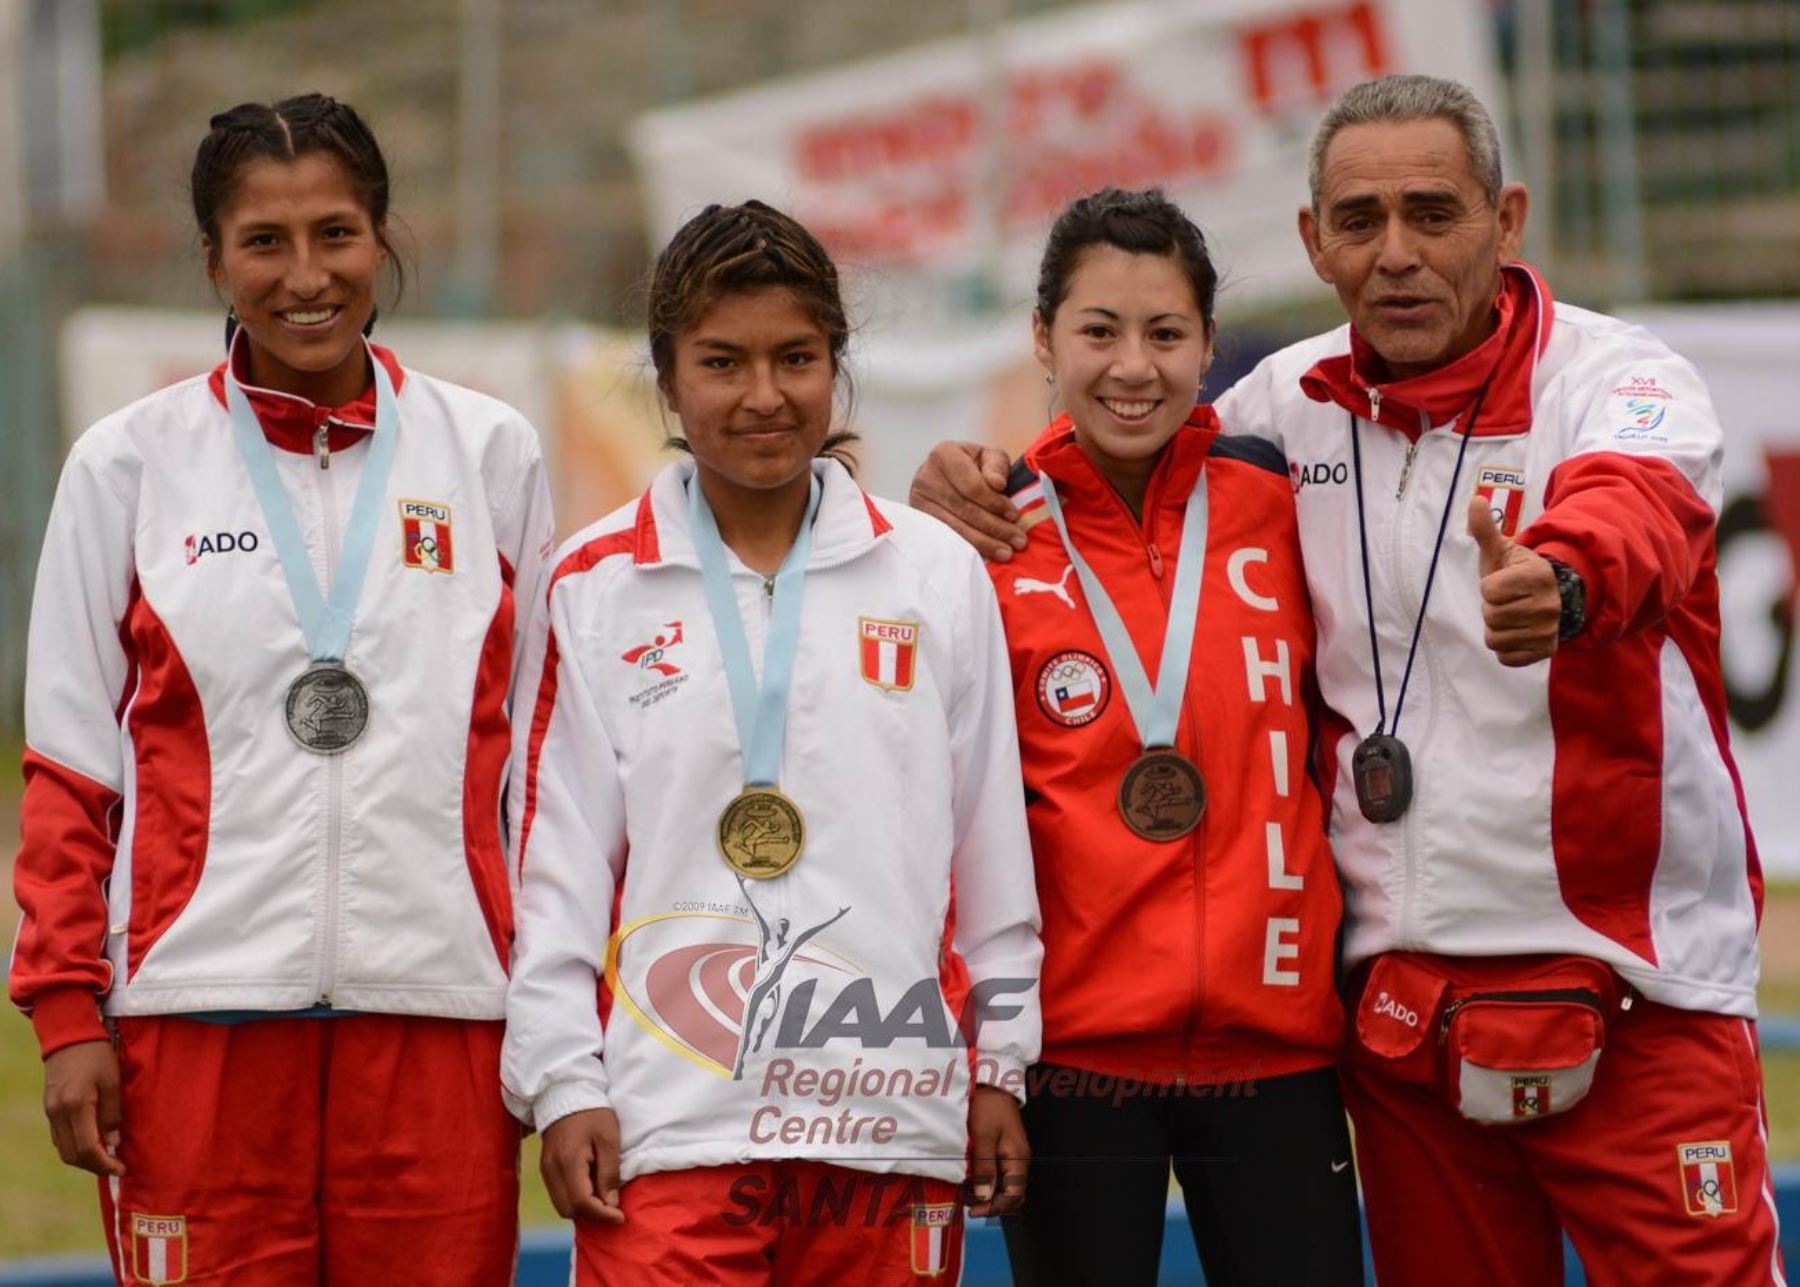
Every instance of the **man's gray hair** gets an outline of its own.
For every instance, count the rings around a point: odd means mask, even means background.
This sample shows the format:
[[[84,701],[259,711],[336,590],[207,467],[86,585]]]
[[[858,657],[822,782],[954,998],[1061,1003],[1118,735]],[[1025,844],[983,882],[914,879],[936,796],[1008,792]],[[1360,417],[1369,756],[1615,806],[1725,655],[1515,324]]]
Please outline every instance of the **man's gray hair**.
[[[1310,150],[1308,178],[1313,209],[1317,212],[1321,191],[1325,153],[1339,129],[1353,125],[1441,118],[1455,125],[1464,138],[1471,172],[1481,184],[1490,203],[1497,202],[1502,184],[1500,144],[1491,116],[1476,96],[1460,82],[1420,75],[1391,75],[1361,83],[1344,92],[1331,104],[1314,135]]]

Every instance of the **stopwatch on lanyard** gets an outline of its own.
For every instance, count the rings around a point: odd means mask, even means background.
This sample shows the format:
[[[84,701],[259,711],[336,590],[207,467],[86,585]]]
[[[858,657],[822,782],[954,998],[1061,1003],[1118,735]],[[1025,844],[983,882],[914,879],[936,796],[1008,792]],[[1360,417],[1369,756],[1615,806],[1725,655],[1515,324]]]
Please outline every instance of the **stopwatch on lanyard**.
[[[1374,731],[1360,741],[1352,756],[1352,776],[1360,810],[1369,822],[1386,823],[1400,819],[1411,805],[1413,786],[1410,753],[1397,731],[1450,515],[1456,501],[1461,468],[1487,388],[1485,384],[1476,396],[1464,425],[1447,497],[1436,536],[1391,723],[1387,713],[1381,655],[1375,622],[1360,445],[1356,414],[1349,417],[1356,488],[1360,551],[1378,708],[1378,722]]]

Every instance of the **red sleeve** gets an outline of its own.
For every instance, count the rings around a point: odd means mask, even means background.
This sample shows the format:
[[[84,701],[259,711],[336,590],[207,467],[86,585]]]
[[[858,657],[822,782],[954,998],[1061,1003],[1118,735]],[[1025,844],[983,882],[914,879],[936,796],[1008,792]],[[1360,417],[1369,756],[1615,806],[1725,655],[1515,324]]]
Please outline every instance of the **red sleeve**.
[[[21,844],[14,867],[15,896],[23,913],[9,978],[10,998],[30,1015],[44,1056],[81,1041],[105,1038],[97,1001],[111,984],[111,970],[103,955],[108,913],[105,885],[115,857],[114,818],[121,797],[109,788],[29,750],[25,754]]]
[[[1662,621],[1689,592],[1713,545],[1717,515],[1684,474],[1670,461],[1655,457],[1596,451],[1565,460],[1553,471],[1545,494],[1545,510],[1519,538],[1522,544],[1572,567],[1585,581],[1587,625],[1568,646],[1590,646],[1608,643]]]

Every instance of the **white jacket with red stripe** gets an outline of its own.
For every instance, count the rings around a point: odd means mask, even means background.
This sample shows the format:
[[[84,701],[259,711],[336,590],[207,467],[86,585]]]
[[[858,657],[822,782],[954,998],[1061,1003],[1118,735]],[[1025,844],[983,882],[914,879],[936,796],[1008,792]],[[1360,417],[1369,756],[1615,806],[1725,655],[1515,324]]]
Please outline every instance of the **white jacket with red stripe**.
[[[805,851],[784,875],[742,882],[718,851],[717,821],[743,784],[737,726],[687,522],[690,461],[665,468],[642,499],[587,529],[561,549],[525,662],[537,685],[530,727],[521,716],[512,793],[520,869],[519,926],[501,1078],[511,1108],[540,1129],[575,1111],[611,1106],[620,1118],[622,1176],[767,1158],[815,1158],[854,1168],[961,1179],[971,1078],[1020,1091],[1022,1068],[1038,1056],[1041,943],[1004,637],[992,587],[977,553],[939,524],[901,505],[867,498],[838,463],[815,462],[821,484],[778,784],[805,815]],[[732,558],[732,579],[759,674],[771,603],[763,578]]]
[[[514,667],[515,583],[534,584],[554,536],[537,436],[514,410],[489,397],[402,369],[377,348],[397,387],[400,437],[345,662],[365,683],[372,707],[363,739],[336,757],[302,750],[284,726],[284,692],[309,661],[294,606],[221,398],[222,370],[168,387],[100,421],[76,442],[63,471],[44,543],[30,632],[23,839],[14,879],[24,914],[10,974],[13,999],[32,1013],[45,1051],[101,1034],[94,998],[112,1015],[314,1007],[490,1019],[502,1016],[511,923],[500,806],[510,742],[507,702]],[[333,418],[301,399],[250,389],[316,571],[328,584],[367,453],[367,400]],[[421,552],[402,503],[427,502],[435,548]],[[318,426],[326,433],[325,463],[312,448]]]
[[[1340,718],[1325,725],[1335,780],[1331,833],[1347,896],[1349,963],[1395,948],[1468,956],[1555,952],[1602,958],[1651,999],[1686,1009],[1754,1016],[1761,878],[1728,741],[1721,669],[1714,532],[1721,496],[1722,431],[1697,372],[1644,329],[1553,301],[1536,273],[1518,264],[1507,270],[1500,331],[1457,365],[1408,382],[1371,384],[1369,350],[1345,327],[1270,356],[1218,404],[1228,429],[1281,443],[1296,490],[1301,542],[1319,632],[1318,677],[1324,699]],[[1586,580],[1587,627],[1544,664],[1509,670],[1485,647],[1476,545],[1466,531],[1466,507],[1479,491],[1517,540],[1575,568]],[[1449,503],[1448,528],[1397,733],[1410,749],[1416,790],[1410,811],[1391,825],[1366,822],[1355,799],[1350,756],[1379,720],[1358,521],[1352,433],[1360,440],[1370,579],[1390,723],[1439,525]],[[1487,389],[1452,493],[1463,420],[1483,383]]]

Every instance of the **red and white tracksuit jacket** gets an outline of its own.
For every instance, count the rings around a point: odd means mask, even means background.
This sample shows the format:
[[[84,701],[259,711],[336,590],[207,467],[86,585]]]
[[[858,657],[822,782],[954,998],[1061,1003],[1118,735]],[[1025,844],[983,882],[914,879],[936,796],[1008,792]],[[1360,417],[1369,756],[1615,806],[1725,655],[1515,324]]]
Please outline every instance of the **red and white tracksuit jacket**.
[[[1555,302],[1534,271],[1519,263],[1505,270],[1496,333],[1455,364],[1409,381],[1369,382],[1379,363],[1348,326],[1290,347],[1268,358],[1218,403],[1229,429],[1279,443],[1289,461],[1319,638],[1318,677],[1325,703],[1342,718],[1325,725],[1335,776],[1331,833],[1347,897],[1349,964],[1395,948],[1461,956],[1570,952],[1604,960],[1649,998],[1678,1008],[1754,1016],[1761,879],[1728,741],[1720,665],[1715,523],[1721,500],[1722,431],[1696,371],[1641,327]],[[1587,626],[1546,664],[1508,670],[1485,646],[1476,546],[1466,530],[1466,507],[1476,494],[1487,498],[1509,536],[1576,569],[1586,581]],[[1395,824],[1369,824],[1358,810],[1349,764],[1356,745],[1378,722],[1351,445],[1353,431],[1361,443],[1374,614],[1391,717],[1439,523],[1449,504],[1448,528],[1398,732],[1410,749],[1416,789],[1410,811]],[[1451,483],[1465,415],[1486,387],[1455,493]]]
[[[622,1176],[777,1158],[813,1158],[860,1170],[963,1179],[971,1078],[1022,1094],[1022,1068],[1038,1056],[1040,941],[1000,620],[978,555],[944,526],[901,505],[866,497],[840,464],[817,461],[821,484],[778,784],[805,815],[805,849],[793,868],[772,879],[740,882],[716,847],[719,815],[743,787],[738,731],[687,520],[692,461],[670,464],[639,499],[564,544],[525,661],[536,682],[528,728],[522,717],[512,792],[520,871],[519,928],[501,1076],[510,1106],[540,1129],[573,1112],[611,1106],[620,1120]],[[758,671],[772,602],[765,579],[732,559],[732,581]],[[984,1022],[965,1036],[959,1024],[969,993],[990,996]]]
[[[1309,759],[1313,740],[1312,631],[1286,467],[1274,449],[1246,438],[1222,438],[1211,408],[1199,406],[1156,463],[1139,522],[1077,444],[1067,416],[1051,424],[1015,469],[1008,488],[1029,529],[1028,547],[990,569],[1006,625],[1045,944],[1044,1060],[1145,1081],[1206,1083],[1296,1072],[1333,1062],[1343,1022],[1333,974],[1341,901]],[[1202,467],[1208,475],[1210,518],[1198,622],[1175,746],[1202,772],[1209,798],[1199,828],[1172,844],[1142,839],[1125,826],[1116,806],[1120,780],[1143,748],[1109,658],[1057,531],[1042,503],[1041,473],[1054,479],[1074,544],[1107,587],[1152,678],[1157,670],[1188,496]]]
[[[500,806],[510,744],[508,693],[514,667],[515,583],[533,584],[554,537],[537,436],[515,411],[494,399],[403,369],[377,347],[397,389],[400,438],[345,662],[366,684],[372,709],[363,739],[336,757],[302,750],[283,725],[286,687],[310,663],[295,610],[223,404],[223,368],[166,388],[98,422],[75,443],[63,471],[43,547],[29,640],[23,840],[14,872],[22,919],[11,969],[11,997],[32,1014],[44,1052],[102,1035],[97,998],[110,1016],[315,1007],[491,1020],[502,1016],[512,922]],[[277,392],[248,389],[293,504],[314,569],[327,587],[367,452],[373,394],[335,412]]]

